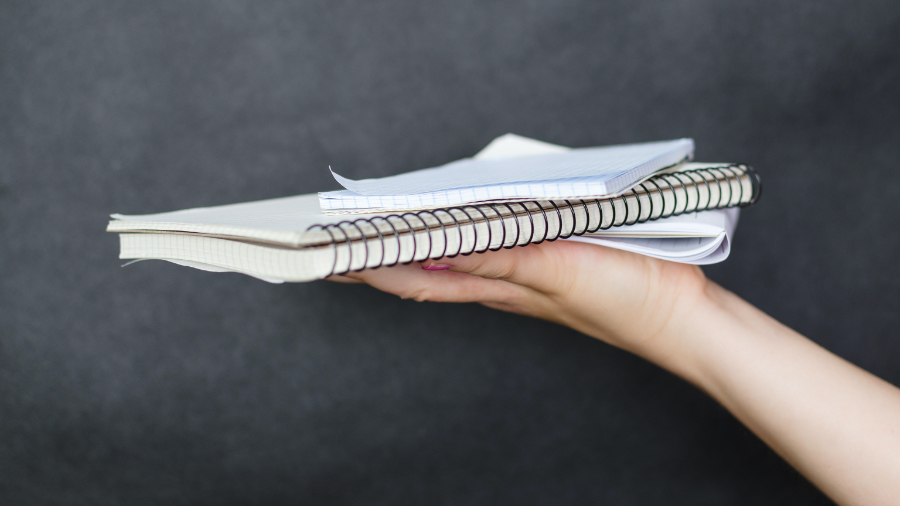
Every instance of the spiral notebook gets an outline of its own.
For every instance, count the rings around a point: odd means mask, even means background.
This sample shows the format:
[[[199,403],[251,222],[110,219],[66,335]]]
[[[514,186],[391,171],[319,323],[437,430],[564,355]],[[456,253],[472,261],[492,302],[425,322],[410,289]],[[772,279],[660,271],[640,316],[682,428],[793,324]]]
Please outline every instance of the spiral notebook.
[[[445,208],[351,216],[323,213],[316,194],[141,216],[114,215],[106,230],[120,234],[120,258],[132,260],[158,259],[209,271],[244,273],[270,282],[309,281],[347,272],[450,256],[471,254],[561,239],[591,242],[674,261],[699,264],[720,261],[727,257],[739,208],[754,203],[760,195],[759,177],[745,165],[691,163],[654,175],[617,196],[588,199],[511,200],[471,204]]]

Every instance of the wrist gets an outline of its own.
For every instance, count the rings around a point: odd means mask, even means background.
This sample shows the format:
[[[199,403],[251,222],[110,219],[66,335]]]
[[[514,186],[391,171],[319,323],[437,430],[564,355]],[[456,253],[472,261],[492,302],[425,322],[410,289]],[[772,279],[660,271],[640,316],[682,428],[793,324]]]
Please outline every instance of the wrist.
[[[717,283],[707,280],[702,295],[690,301],[680,308],[669,329],[672,345],[665,355],[653,361],[662,367],[692,383],[721,401],[721,399],[738,370],[746,368],[749,362],[757,363],[798,344],[802,345],[808,341]]]
[[[706,390],[711,382],[709,362],[715,360],[716,353],[729,345],[727,341],[736,337],[731,333],[722,331],[726,329],[740,327],[739,306],[748,304],[716,283],[704,277],[700,286],[696,289],[679,295],[664,326],[654,335],[641,341],[641,346],[636,350],[631,350],[641,357]]]

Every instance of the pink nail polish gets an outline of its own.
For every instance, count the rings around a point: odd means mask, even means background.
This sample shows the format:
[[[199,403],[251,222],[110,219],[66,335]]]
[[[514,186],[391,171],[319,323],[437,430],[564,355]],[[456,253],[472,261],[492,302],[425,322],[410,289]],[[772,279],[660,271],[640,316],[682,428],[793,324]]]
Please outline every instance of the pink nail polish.
[[[422,265],[422,269],[432,271],[437,271],[446,270],[451,268],[451,265],[445,264],[429,263],[429,265],[427,266]]]

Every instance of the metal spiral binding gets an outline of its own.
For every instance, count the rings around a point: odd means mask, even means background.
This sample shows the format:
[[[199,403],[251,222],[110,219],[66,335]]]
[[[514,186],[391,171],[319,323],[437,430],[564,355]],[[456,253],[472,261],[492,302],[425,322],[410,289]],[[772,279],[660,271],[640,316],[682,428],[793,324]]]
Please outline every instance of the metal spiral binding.
[[[758,202],[762,189],[761,177],[747,165],[726,165],[656,175],[634,186],[630,191],[615,197],[586,200],[536,200],[516,202],[476,204],[343,221],[333,224],[311,226],[306,231],[321,230],[327,233],[330,239],[321,245],[333,249],[333,260],[328,276],[414,262],[419,249],[416,234],[424,233],[428,238],[427,253],[420,261],[430,258],[452,257],[542,243],[596,232],[616,226],[629,225],[692,212],[731,207],[744,207]],[[361,268],[353,269],[353,241],[361,241],[365,254]],[[400,238],[407,234],[412,240],[412,253],[409,260],[400,262],[404,249]],[[369,267],[370,241],[380,243],[381,255],[377,263]],[[346,269],[338,271],[338,246],[345,242],[348,256]],[[492,220],[499,220],[502,234],[499,246],[492,248]],[[459,246],[456,252],[448,253],[448,229],[455,227]],[[478,250],[479,236],[477,223],[486,223],[487,236],[484,249]],[[471,224],[472,242],[470,251],[463,252],[464,235],[463,227]],[[386,242],[390,240],[397,240],[397,256],[386,260]],[[515,239],[507,247],[507,218],[515,222]],[[443,239],[443,250],[435,256],[433,234],[439,231]],[[521,242],[523,234],[520,216],[528,218],[530,232],[527,241]],[[585,222],[580,231],[575,207],[581,207],[585,214]],[[543,236],[536,238],[535,217],[543,219]],[[563,213],[571,213],[571,230],[563,231]],[[590,206],[595,206],[599,218],[592,228]],[[550,235],[551,221],[548,212],[556,216],[557,230]],[[359,223],[372,227],[376,237],[366,235]],[[608,204],[611,216],[605,227],[604,204]],[[391,231],[388,238],[378,226],[383,221]],[[744,179],[749,181],[751,193],[745,200]],[[438,224],[430,226],[424,216],[432,217]],[[352,239],[347,230],[355,230],[360,237]],[[713,203],[713,187],[718,192],[718,199]],[[659,210],[654,203],[654,195],[660,198]],[[505,217],[498,207],[505,208],[510,214]],[[634,220],[626,222],[636,206]],[[624,208],[624,213],[617,213],[617,203]],[[439,215],[448,215],[450,223],[442,219]],[[412,224],[407,217],[419,223]],[[740,192],[735,200],[734,191]],[[459,215],[465,216],[461,223]],[[667,212],[671,200],[671,210]]]

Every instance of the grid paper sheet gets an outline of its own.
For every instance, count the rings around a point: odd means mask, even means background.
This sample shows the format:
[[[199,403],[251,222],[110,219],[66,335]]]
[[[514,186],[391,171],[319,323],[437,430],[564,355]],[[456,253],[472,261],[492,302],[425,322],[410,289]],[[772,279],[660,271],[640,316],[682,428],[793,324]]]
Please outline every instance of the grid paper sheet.
[[[381,208],[404,209],[433,206],[452,206],[475,201],[510,198],[525,198],[542,199],[571,197],[581,195],[609,195],[619,192],[652,173],[692,158],[695,145],[691,139],[679,139],[671,141],[593,148],[574,149],[548,154],[524,157],[463,159],[442,166],[389,177],[356,181],[333,174],[346,191],[320,193],[320,206],[327,210],[354,208]]]

